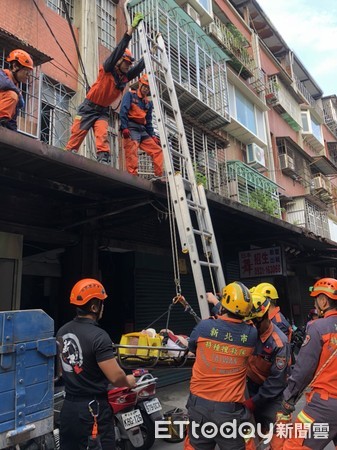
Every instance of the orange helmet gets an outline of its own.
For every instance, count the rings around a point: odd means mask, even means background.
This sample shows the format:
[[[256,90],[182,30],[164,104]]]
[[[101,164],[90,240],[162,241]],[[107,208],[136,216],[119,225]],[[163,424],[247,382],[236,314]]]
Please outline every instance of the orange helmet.
[[[122,59],[131,63],[135,62],[134,61],[134,59],[131,52],[128,48],[126,48],[122,57]]]
[[[333,300],[337,300],[337,280],[333,278],[323,278],[319,280],[313,286],[309,288],[310,294],[310,296],[315,297],[316,297],[320,294],[324,294]]]
[[[25,51],[20,49],[16,49],[16,50],[11,51],[8,57],[7,56],[7,61],[10,62],[16,61],[21,65],[30,69],[33,70],[33,61],[30,55]]]
[[[144,74],[140,77],[139,82],[139,83],[145,85],[149,86],[149,84],[148,75],[146,74]]]
[[[104,288],[102,284],[98,281],[94,279],[90,279],[86,278],[88,279],[83,279],[77,282],[72,289],[70,297],[70,303],[78,306],[82,306],[92,299],[96,298],[103,301],[107,296]]]

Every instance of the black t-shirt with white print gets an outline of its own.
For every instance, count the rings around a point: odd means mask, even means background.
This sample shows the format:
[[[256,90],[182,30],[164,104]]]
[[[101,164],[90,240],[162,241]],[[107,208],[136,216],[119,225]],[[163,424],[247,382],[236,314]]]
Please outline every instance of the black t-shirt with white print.
[[[108,381],[98,365],[99,362],[105,361],[114,358],[115,354],[112,346],[112,342],[109,336],[94,320],[76,317],[71,321],[61,327],[57,333],[57,340],[59,343],[59,350],[66,393],[78,397],[90,395],[99,395],[107,392]]]

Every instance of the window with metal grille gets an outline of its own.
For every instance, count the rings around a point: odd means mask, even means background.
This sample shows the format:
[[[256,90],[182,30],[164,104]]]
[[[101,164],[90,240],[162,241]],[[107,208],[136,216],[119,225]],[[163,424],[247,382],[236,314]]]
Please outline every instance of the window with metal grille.
[[[69,90],[63,85],[52,80],[46,76],[42,75],[41,109],[40,118],[40,139],[50,145],[58,147],[64,148],[69,138],[71,123],[71,113],[74,109],[72,102],[72,97],[74,96],[75,92]]]
[[[106,47],[111,50],[116,46],[116,6],[112,0],[97,0],[97,8],[98,30],[98,38],[100,43]]]
[[[62,0],[46,0],[46,5],[55,11],[61,16],[65,18],[66,18],[66,15]],[[73,18],[74,2],[74,1],[75,0],[65,0],[69,15],[72,21]]]

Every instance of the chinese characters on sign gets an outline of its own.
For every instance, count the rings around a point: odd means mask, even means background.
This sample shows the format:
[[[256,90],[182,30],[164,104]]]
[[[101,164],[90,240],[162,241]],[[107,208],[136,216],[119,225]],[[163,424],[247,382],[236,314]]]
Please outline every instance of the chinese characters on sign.
[[[247,278],[265,276],[282,275],[282,266],[281,247],[271,247],[269,248],[261,249],[242,252],[239,252],[240,276],[242,278]]]

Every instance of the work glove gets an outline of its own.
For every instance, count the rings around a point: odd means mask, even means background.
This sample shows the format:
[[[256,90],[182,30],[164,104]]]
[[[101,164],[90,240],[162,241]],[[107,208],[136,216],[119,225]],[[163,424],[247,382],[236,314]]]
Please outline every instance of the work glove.
[[[155,143],[156,144],[160,146],[160,139],[156,136],[152,136],[152,138]]]
[[[132,24],[131,23],[132,28],[137,28],[141,20],[142,21],[144,19],[144,15],[140,12],[136,13],[133,19]]]
[[[128,129],[123,129],[122,132],[123,138],[126,139],[130,138],[130,130]]]
[[[284,400],[283,400],[281,405],[280,412],[281,412],[285,415],[289,415],[293,412],[295,411],[295,405],[293,399],[289,399],[288,401]]]
[[[250,398],[244,401],[244,406],[251,412],[253,412],[255,409],[255,405],[252,398]]]

